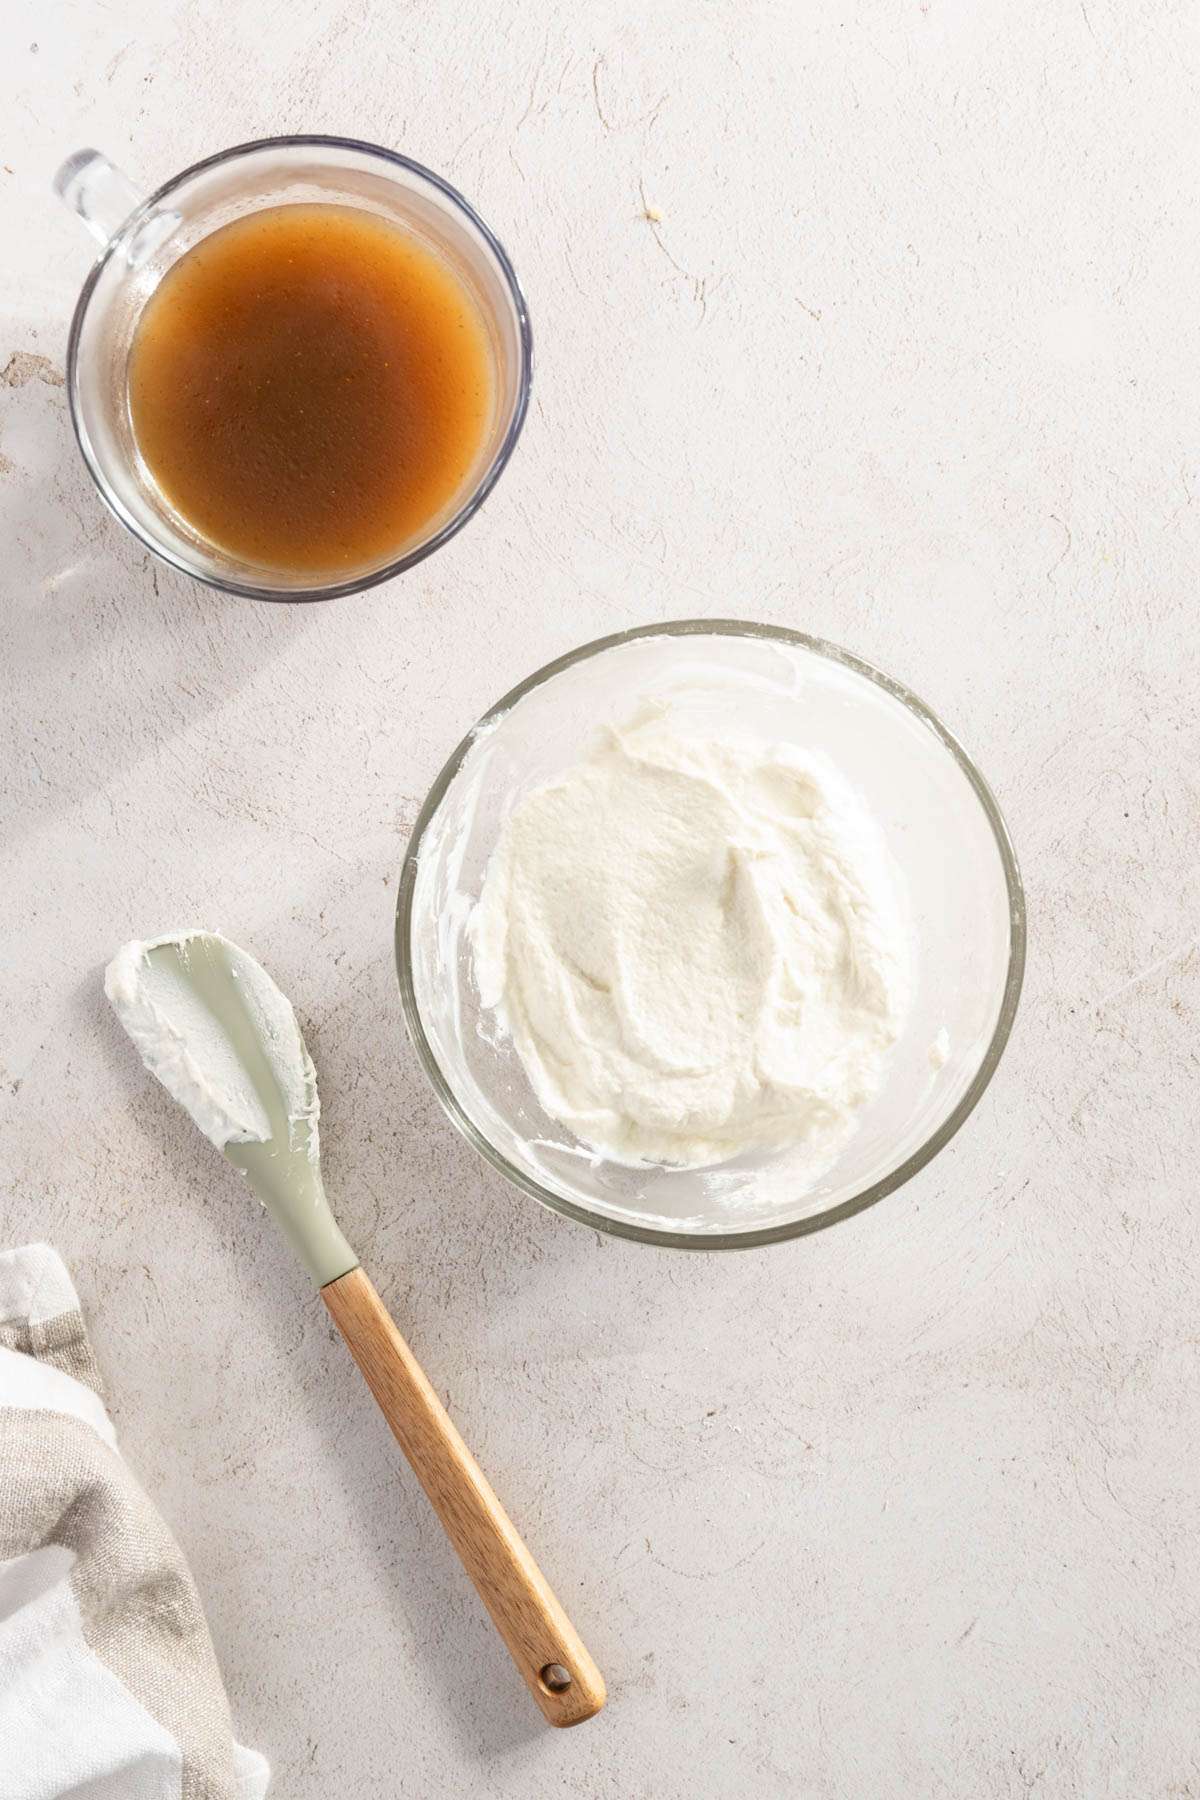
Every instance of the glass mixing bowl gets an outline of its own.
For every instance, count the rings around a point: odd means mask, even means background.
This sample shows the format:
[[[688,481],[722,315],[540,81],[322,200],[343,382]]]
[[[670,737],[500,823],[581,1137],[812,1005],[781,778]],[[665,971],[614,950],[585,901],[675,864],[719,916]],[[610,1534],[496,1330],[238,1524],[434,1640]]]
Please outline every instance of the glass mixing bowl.
[[[927,707],[904,687],[835,646],[782,629],[742,622],[696,620],[644,627],[586,645],[544,667],[499,701],[452,754],[418,816],[400,877],[395,948],[404,1013],[414,1046],[448,1115],[472,1145],[518,1187],[569,1218],[642,1242],[697,1249],[750,1247],[801,1235],[854,1215],[907,1181],[949,1141],[973,1109],[996,1069],[1016,1013],[1025,959],[1025,902],[1015,856],[995,798],[963,749]],[[709,1169],[630,1166],[601,1158],[542,1110],[513,1047],[479,1005],[465,927],[503,820],[520,798],[586,755],[600,726],[626,720],[639,699],[680,687],[703,693],[716,727],[820,750],[852,781],[883,828],[904,881],[913,936],[915,985],[910,1013],[880,1090],[834,1164],[808,1188],[790,1171],[788,1150],[746,1154]]]

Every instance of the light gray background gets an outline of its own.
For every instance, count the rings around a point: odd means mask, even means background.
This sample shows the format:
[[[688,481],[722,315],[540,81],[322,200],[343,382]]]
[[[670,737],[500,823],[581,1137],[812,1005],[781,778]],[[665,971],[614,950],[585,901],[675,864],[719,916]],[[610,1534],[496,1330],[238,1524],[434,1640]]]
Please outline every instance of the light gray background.
[[[1200,35],[1195,8],[1156,0],[848,0],[820,7],[296,0],[7,4],[2,11],[0,514],[7,944],[3,975],[3,1241],[51,1238],[74,1266],[128,1452],[181,1537],[202,1588],[242,1735],[272,1755],[280,1796],[585,1796],[589,1798],[1199,1795],[1197,1169],[1197,553],[1200,481]],[[1008,814],[1030,891],[1032,954],[1023,1010],[1000,1076],[963,1134],[922,1177],[864,1217],[816,1239],[736,1257],[687,1258],[606,1240],[545,1214],[485,1170],[443,1121],[402,1035],[390,952],[396,869],[418,803],[458,735],[507,685],[589,635],[685,613],[757,616],[833,637],[916,688],[975,752]],[[61,380],[67,324],[90,246],[48,191],[59,158],[94,141],[146,187],[225,143],[291,129],[343,130],[403,148],[460,184],[511,247],[539,339],[535,401],[519,453],[485,513],[442,555],[390,588],[320,609],[224,601],[153,566],[100,509],[70,441]],[[260,954],[298,1004],[322,1078],[329,1184],[345,1225],[607,1672],[612,1700],[602,1719],[561,1737],[543,1730],[312,1294],[235,1179],[139,1069],[100,998],[99,968],[122,938],[193,921],[218,926]]]

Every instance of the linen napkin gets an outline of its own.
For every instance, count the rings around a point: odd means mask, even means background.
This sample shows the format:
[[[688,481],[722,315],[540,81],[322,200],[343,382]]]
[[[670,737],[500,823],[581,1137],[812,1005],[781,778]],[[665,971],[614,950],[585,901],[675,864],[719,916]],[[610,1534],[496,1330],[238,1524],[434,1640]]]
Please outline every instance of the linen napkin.
[[[218,1666],[195,1587],[181,1552],[119,1453],[74,1287],[58,1253],[43,1243],[0,1254],[0,1800],[54,1800],[86,1794],[89,1800],[258,1800],[266,1791],[270,1773],[264,1759],[235,1743]]]

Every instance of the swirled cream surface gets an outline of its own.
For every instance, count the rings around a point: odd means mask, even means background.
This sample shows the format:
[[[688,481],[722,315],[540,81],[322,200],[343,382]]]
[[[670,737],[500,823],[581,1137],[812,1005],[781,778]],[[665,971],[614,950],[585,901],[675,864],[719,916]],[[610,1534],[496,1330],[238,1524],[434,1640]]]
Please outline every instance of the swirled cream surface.
[[[645,703],[626,728],[608,730],[589,757],[520,799],[504,825],[470,918],[469,933],[479,997],[509,1035],[543,1109],[595,1151],[613,1160],[703,1167],[749,1151],[802,1145],[813,1176],[830,1163],[880,1085],[888,1054],[902,1027],[909,993],[911,949],[896,873],[880,829],[856,792],[822,755],[785,743],[699,733],[667,703]]]

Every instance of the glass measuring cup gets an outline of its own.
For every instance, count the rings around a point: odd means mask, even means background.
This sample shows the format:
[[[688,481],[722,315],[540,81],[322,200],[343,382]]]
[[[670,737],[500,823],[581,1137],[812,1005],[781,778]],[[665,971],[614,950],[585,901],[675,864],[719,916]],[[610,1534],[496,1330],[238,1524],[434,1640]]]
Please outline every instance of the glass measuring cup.
[[[175,568],[225,592],[274,601],[318,601],[360,591],[406,570],[448,541],[481,506],[509,459],[524,422],[531,380],[532,344],[527,308],[513,268],[501,244],[461,194],[434,173],[398,153],[360,141],[330,136],[286,136],[234,146],[185,169],[145,200],[107,159],[90,148],[71,156],[55,176],[55,190],[103,247],[76,305],[68,343],[67,388],[72,422],[83,458],[107,506],[144,545]],[[161,494],[137,448],[127,398],[127,360],[143,307],[167,271],[198,241],[220,227],[257,210],[297,201],[361,207],[412,231],[447,261],[475,299],[487,328],[495,371],[495,404],[482,449],[462,487],[416,538],[394,555],[315,586],[311,577],[245,562],[206,540]]]

